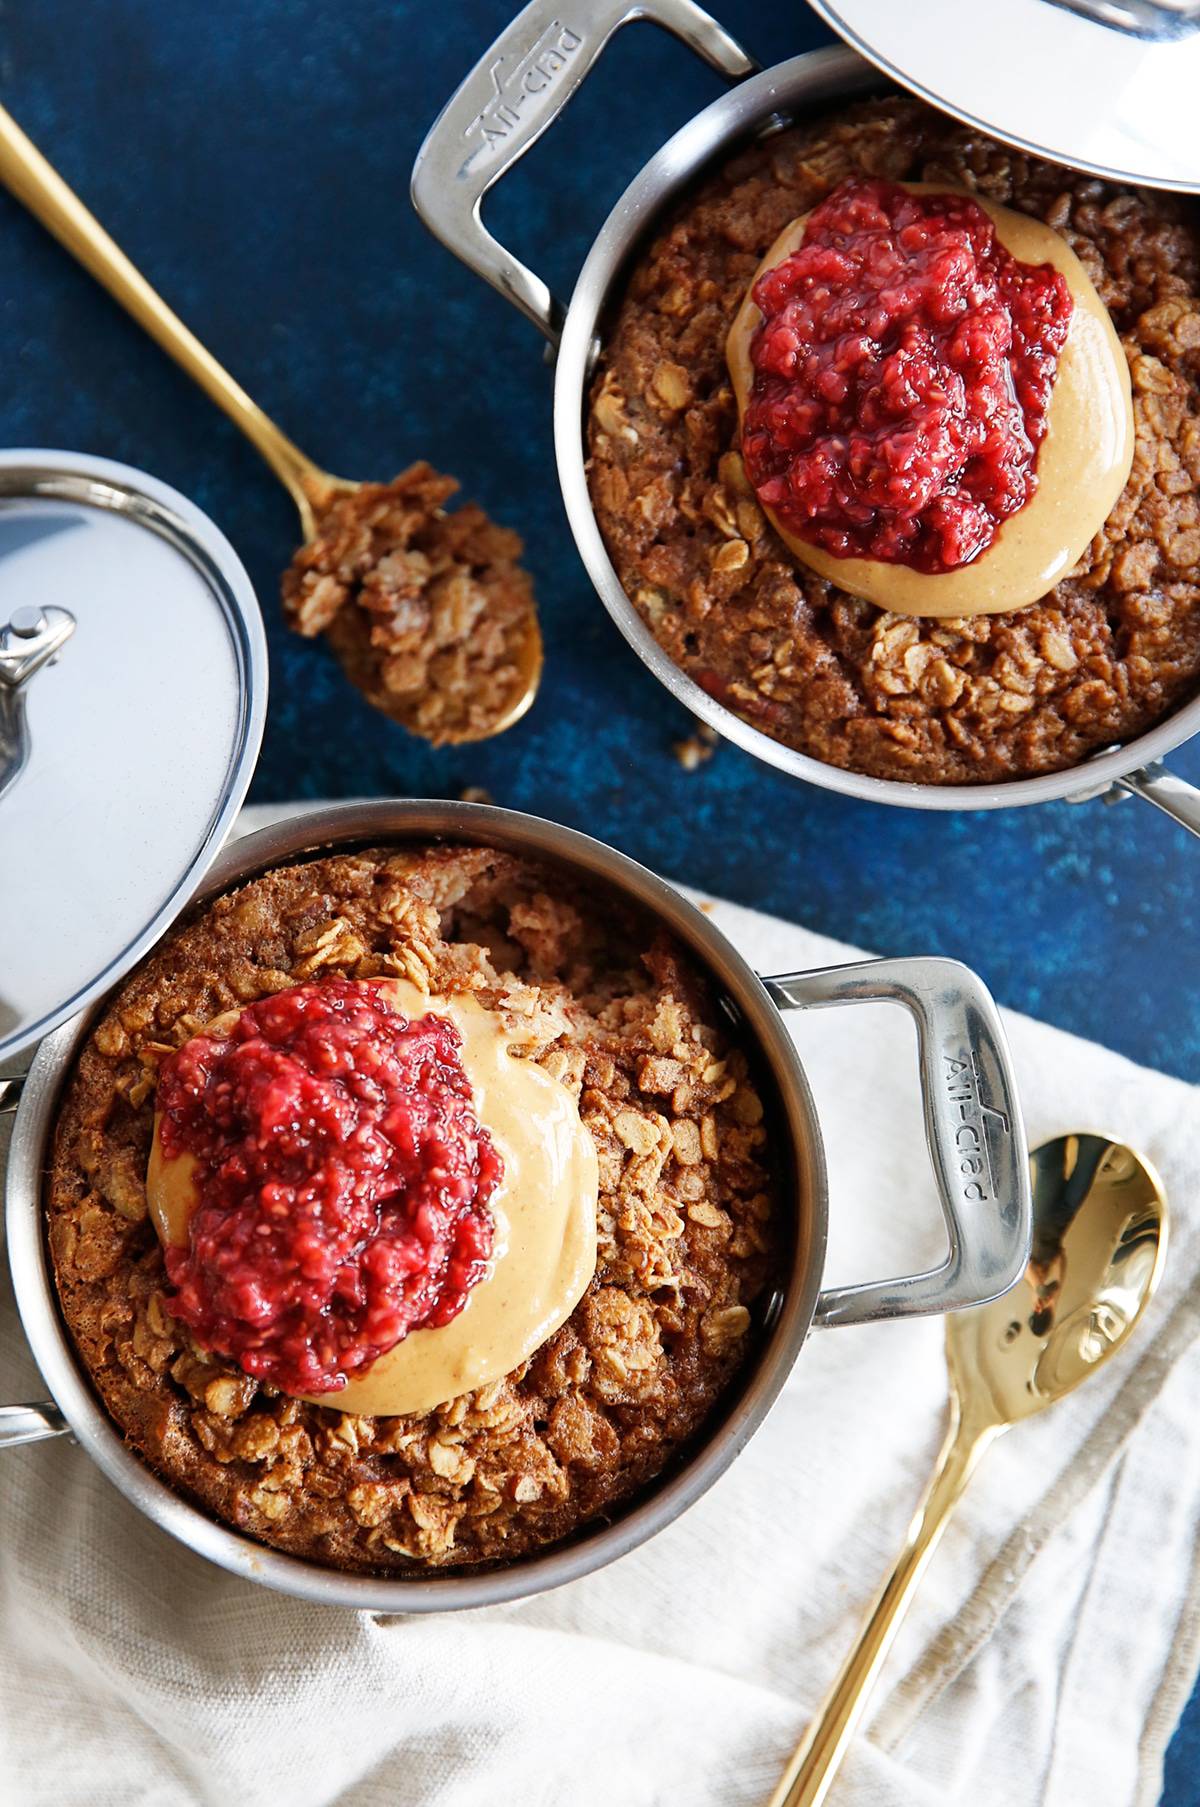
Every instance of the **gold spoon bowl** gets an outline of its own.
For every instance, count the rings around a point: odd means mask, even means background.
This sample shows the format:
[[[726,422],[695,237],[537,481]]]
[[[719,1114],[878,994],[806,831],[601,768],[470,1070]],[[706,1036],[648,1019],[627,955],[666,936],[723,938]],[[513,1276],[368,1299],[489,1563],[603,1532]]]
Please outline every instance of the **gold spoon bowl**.
[[[1159,1282],[1167,1245],[1168,1207],[1161,1182],[1148,1161],[1126,1145],[1095,1134],[1081,1133],[1058,1136],[1032,1152],[1033,1240],[1030,1261],[1018,1285],[990,1305],[948,1316],[946,1334],[950,1392],[950,1424],[935,1469],[900,1554],[855,1644],[771,1798],[770,1807],[816,1807],[824,1801],[911,1599],[943,1531],[986,1449],[1001,1433],[1066,1396],[1126,1345]]]
[[[333,499],[359,491],[362,483],[324,471],[273,422],[168,306],[11,117],[0,106],[0,181],[225,413],[253,445],[290,494],[299,513],[302,538],[306,545],[317,537],[320,513]],[[442,738],[458,743],[491,737],[514,725],[528,710],[537,692],[543,664],[543,645],[536,614],[532,610],[513,663],[516,674],[505,701],[484,727],[465,727]]]

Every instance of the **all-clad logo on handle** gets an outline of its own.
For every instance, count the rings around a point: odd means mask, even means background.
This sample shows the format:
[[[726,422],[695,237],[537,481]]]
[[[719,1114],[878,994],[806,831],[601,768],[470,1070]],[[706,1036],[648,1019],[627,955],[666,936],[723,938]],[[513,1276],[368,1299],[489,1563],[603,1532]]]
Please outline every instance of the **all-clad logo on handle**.
[[[477,133],[483,140],[478,149],[497,147],[510,137],[522,121],[522,110],[529,101],[547,93],[583,43],[583,35],[556,18],[541,34],[532,48],[509,73],[504,72],[505,56],[497,57],[489,71],[493,92],[487,104],[466,127],[463,135],[468,138]]]
[[[1007,1113],[983,1101],[978,1052],[970,1050],[961,1055],[942,1054],[944,1080],[952,1112],[959,1119],[955,1133],[961,1196],[964,1202],[989,1202],[997,1197],[987,1139],[987,1120],[992,1119],[1004,1137],[1012,1132]]]

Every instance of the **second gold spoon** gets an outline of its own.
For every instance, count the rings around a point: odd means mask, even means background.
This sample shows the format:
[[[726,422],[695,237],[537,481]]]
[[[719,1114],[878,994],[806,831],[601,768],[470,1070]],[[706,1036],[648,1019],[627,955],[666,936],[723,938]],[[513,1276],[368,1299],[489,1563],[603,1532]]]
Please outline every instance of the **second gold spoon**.
[[[0,106],[0,181],[226,414],[247,437],[287,489],[298,509],[304,542],[315,539],[320,511],[338,496],[351,494],[363,487],[361,483],[326,472],[288,438],[178,318],[11,117]],[[485,738],[504,731],[524,715],[537,692],[543,661],[542,644],[536,616],[532,615],[515,663],[518,675],[501,714],[492,718],[484,734],[460,733],[455,739]]]
[[[1032,1151],[1033,1245],[1025,1275],[1010,1292],[988,1306],[948,1316],[946,1341],[950,1384],[950,1424],[938,1463],[899,1557],[865,1625],[772,1797],[768,1807],[816,1807],[825,1799],[910,1601],[949,1519],[984,1452],[999,1434],[1065,1396],[1123,1347],[1158,1284],[1167,1245],[1167,1206],[1161,1183],[1147,1162],[1127,1146],[1090,1133],[1058,1137]]]

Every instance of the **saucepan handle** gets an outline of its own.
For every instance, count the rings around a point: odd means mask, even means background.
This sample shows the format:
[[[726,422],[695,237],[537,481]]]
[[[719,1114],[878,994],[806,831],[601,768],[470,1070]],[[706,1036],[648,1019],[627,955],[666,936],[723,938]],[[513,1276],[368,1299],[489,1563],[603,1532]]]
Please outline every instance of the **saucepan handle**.
[[[69,1433],[70,1428],[56,1406],[51,1401],[34,1404],[17,1404],[0,1406],[0,1450]]]
[[[1170,772],[1161,762],[1155,762],[1116,779],[1109,795],[1115,802],[1123,793],[1130,793],[1156,806],[1193,834],[1200,837],[1200,789]]]
[[[766,979],[764,983],[779,1009],[810,1008],[857,1002],[892,1001],[905,1007],[916,1021],[926,1138],[951,1247],[942,1266],[920,1274],[826,1290],[820,1296],[813,1322],[822,1327],[942,1312],[979,1305],[1004,1293],[1020,1276],[1029,1258],[1032,1212],[1028,1155],[1009,1051],[995,1003],[977,976],[958,962],[940,958],[878,960]]]
[[[753,73],[756,66],[732,38],[693,0],[546,0],[531,0],[474,67],[436,120],[419,151],[412,174],[412,201],[421,219],[439,240],[517,307],[556,345],[564,311],[545,283],[501,245],[484,227],[479,213],[483,196],[544,132],[572,96],[615,31],[632,20],[648,19],[678,36],[723,75],[735,80]]]

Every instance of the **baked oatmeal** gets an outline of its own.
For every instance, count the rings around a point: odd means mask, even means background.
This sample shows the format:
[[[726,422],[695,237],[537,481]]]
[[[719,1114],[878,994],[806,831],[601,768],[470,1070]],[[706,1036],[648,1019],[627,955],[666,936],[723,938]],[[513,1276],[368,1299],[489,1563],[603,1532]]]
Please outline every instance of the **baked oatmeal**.
[[[853,105],[756,142],[696,189],[640,257],[609,330],[591,393],[589,482],[597,516],[620,580],[661,646],[709,693],[778,741],[827,763],[883,778],[932,784],[988,782],[1070,767],[1099,747],[1141,734],[1193,694],[1200,680],[1200,223],[1193,200],[1104,183],[1006,148],[910,99],[895,96]],[[1046,597],[1019,611],[944,619],[891,612],[847,593],[800,562],[767,521],[742,459],[737,407],[726,363],[726,338],[760,262],[785,229],[845,183],[862,179],[957,189],[1046,223],[1071,247],[1109,313],[1130,365],[1135,431],[1132,473],[1118,501],[1074,568]]]
[[[445,504],[458,488],[457,482],[418,462],[388,484],[365,484],[330,501],[318,514],[316,536],[299,548],[282,581],[285,620],[305,638],[325,635],[351,681],[375,707],[436,746],[484,737],[493,731],[527,687],[530,639],[537,634],[532,582],[519,562],[523,544],[516,533],[493,522],[478,505],[467,503],[447,511]]]
[[[502,1561],[556,1542],[621,1506],[665,1469],[699,1432],[751,1354],[756,1312],[779,1256],[778,1170],[762,1099],[743,1049],[729,1038],[706,978],[648,917],[561,874],[488,849],[426,846],[333,855],[271,871],[213,903],[170,936],[119,990],[87,1041],[63,1095],[47,1189],[49,1240],[64,1317],[85,1365],[126,1440],[174,1487],[224,1521],[272,1546],[347,1570],[384,1571]],[[526,1361],[485,1387],[409,1416],[365,1416],[293,1396],[199,1343],[185,1325],[148,1209],[146,1178],[158,1106],[174,1109],[158,1078],[232,1011],[261,1023],[270,1006],[410,980],[501,1013],[512,1050],[568,1088],[599,1160],[595,1272],[567,1321]]]

